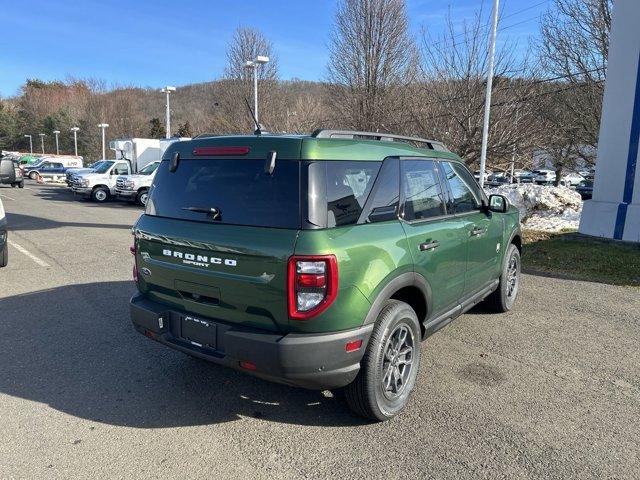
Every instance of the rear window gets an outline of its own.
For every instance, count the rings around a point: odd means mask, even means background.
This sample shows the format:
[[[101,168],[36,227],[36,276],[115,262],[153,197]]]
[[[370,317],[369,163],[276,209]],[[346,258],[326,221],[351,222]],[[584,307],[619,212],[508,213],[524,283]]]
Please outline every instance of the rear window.
[[[265,160],[227,159],[202,159],[192,160],[186,159],[180,161],[176,172],[170,172],[168,160],[162,161],[157,171],[146,210],[146,214],[164,217],[211,223],[282,228],[300,228],[300,161],[278,160],[272,175],[265,173]],[[220,214],[214,221],[213,215],[206,212],[212,208]]]

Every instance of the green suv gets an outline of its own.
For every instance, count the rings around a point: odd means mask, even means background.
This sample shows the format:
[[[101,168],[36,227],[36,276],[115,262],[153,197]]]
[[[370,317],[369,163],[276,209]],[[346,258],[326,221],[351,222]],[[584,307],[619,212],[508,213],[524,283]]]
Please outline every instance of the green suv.
[[[388,420],[403,409],[415,384],[420,362],[420,342],[481,301],[500,313],[512,309],[519,287],[521,241],[518,212],[499,194],[487,198],[461,160],[439,142],[366,132],[319,130],[308,136],[261,135],[208,137],[173,143],[165,153],[151,188],[146,209],[134,227],[134,274],[139,292],[130,301],[131,319],[137,331],[169,347],[267,379],[310,389],[344,389],[347,402],[356,413],[375,420]]]

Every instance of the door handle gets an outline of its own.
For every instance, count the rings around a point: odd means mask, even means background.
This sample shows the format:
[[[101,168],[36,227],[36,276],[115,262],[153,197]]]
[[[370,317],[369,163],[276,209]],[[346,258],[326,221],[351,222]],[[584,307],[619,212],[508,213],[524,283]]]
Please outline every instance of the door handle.
[[[486,233],[487,229],[485,228],[475,226],[470,232],[470,236],[478,236],[483,234]]]
[[[420,251],[432,251],[436,249],[440,245],[438,241],[433,241],[429,242],[421,243],[419,246]]]

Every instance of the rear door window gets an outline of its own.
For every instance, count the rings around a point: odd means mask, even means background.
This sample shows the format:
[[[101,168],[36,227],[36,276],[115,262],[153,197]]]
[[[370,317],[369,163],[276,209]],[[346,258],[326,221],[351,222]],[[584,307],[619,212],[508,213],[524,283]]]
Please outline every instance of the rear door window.
[[[277,160],[275,168],[271,175],[265,173],[265,160],[231,159],[181,159],[175,172],[169,172],[169,162],[165,159],[157,169],[146,210],[146,214],[158,216],[201,222],[294,229],[300,228],[300,165],[299,161]],[[213,214],[207,213],[212,208],[219,212],[215,219]]]
[[[445,215],[445,202],[439,178],[437,167],[434,161],[428,160],[406,160],[402,162],[402,181],[404,198],[403,217],[406,221],[422,220]]]

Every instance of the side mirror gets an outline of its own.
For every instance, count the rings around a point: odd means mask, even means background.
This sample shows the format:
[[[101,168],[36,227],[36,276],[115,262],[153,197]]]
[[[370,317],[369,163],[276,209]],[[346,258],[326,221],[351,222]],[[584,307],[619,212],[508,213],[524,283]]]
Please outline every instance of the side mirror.
[[[502,195],[494,194],[489,196],[489,210],[493,212],[502,213],[506,213],[508,209],[508,199]]]
[[[398,216],[397,211],[397,205],[393,205],[391,206],[386,206],[374,208],[369,215],[368,220],[371,223],[386,221],[397,219]]]

